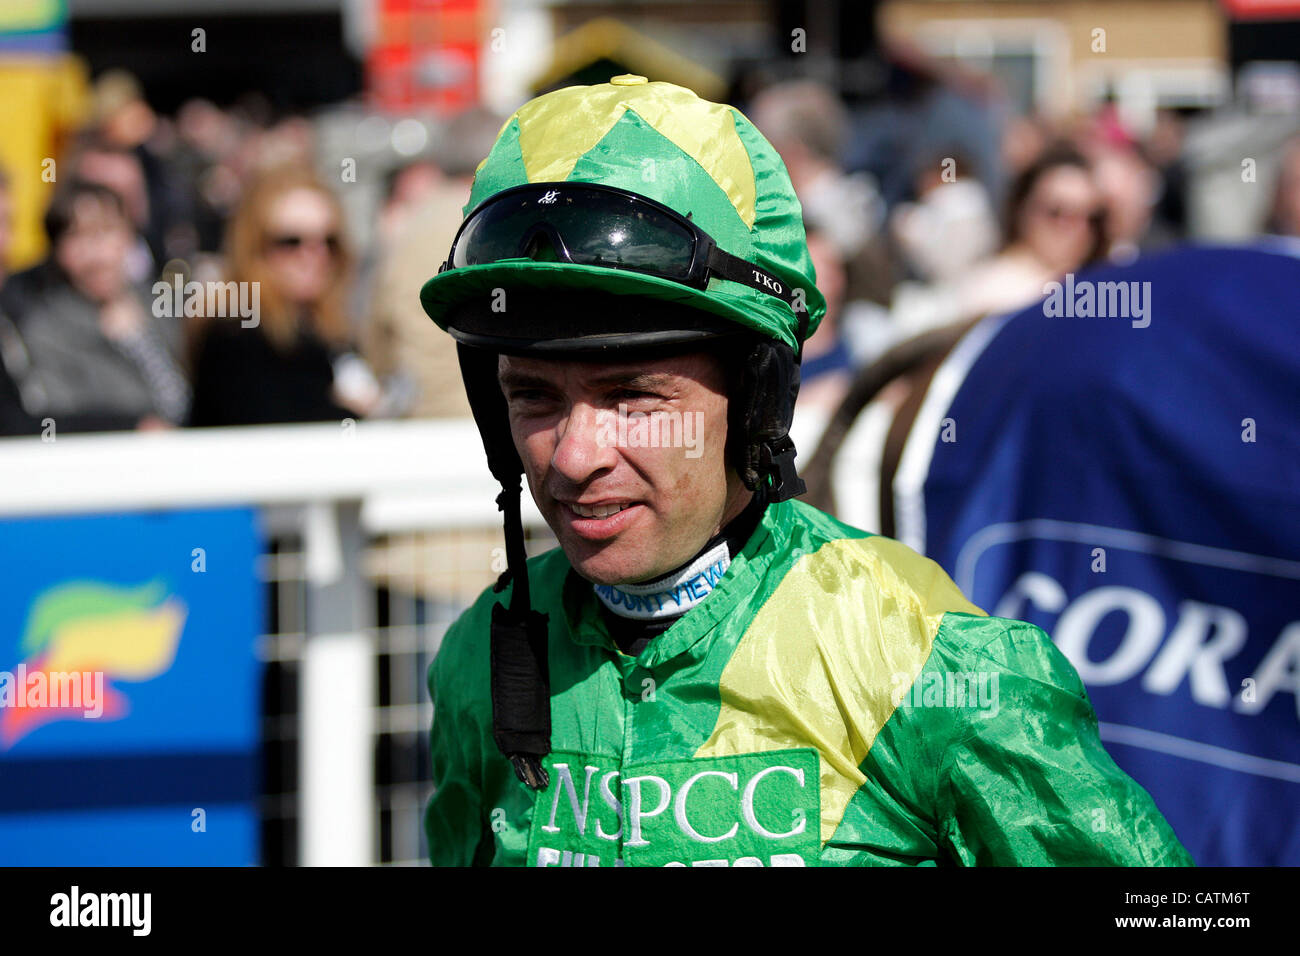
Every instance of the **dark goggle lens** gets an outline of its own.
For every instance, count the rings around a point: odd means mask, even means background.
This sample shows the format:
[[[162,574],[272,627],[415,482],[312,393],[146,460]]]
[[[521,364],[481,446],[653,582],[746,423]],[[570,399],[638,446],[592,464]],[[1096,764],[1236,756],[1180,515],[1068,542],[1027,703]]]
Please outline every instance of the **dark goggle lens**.
[[[563,189],[502,198],[476,212],[459,236],[450,264],[453,268],[497,262],[505,259],[526,258],[541,261],[568,261],[579,264],[645,272],[680,281],[689,280],[695,247],[695,234],[671,218],[645,204],[613,196]]]

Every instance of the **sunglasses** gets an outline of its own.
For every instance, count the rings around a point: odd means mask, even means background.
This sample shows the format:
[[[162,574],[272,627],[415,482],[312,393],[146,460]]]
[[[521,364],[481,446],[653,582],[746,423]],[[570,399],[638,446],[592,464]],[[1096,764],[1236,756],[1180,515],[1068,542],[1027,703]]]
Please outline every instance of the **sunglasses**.
[[[1048,219],[1054,222],[1066,222],[1085,221],[1093,227],[1103,224],[1105,213],[1104,209],[1083,210],[1055,203],[1043,203],[1036,206],[1037,210]]]
[[[523,259],[580,264],[653,275],[703,290],[712,275],[741,283],[778,298],[797,311],[803,311],[791,288],[769,271],[720,249],[710,236],[675,210],[635,193],[599,184],[548,182],[512,187],[490,197],[469,214],[456,234],[448,258],[438,271]]]
[[[322,237],[318,235],[306,236],[298,234],[285,234],[268,237],[267,244],[268,248],[278,251],[294,251],[309,245],[323,243],[327,248],[331,255],[337,255],[341,248],[341,240],[338,234],[332,233]]]

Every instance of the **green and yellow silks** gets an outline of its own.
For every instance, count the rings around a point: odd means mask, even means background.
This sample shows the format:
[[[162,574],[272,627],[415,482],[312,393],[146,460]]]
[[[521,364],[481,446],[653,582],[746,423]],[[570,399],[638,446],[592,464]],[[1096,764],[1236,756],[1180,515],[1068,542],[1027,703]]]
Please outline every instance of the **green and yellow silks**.
[[[425,814],[431,859],[437,865],[1191,865],[1191,860],[1145,790],[1118,768],[1100,743],[1094,712],[1076,672],[1043,632],[1030,624],[989,617],[965,600],[942,569],[893,540],[860,532],[796,500],[769,505],[759,526],[708,598],[633,658],[621,653],[610,638],[590,585],[575,574],[557,549],[529,561],[535,607],[549,615],[552,735],[548,789],[538,793],[521,784],[493,742],[487,642],[490,606],[506,596],[487,591],[450,629],[429,674],[435,709],[431,746],[436,792]]]

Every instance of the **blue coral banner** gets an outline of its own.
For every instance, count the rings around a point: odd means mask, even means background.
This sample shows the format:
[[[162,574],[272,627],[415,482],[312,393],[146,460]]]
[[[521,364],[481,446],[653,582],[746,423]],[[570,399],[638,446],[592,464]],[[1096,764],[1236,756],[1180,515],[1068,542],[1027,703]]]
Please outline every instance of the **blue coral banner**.
[[[259,667],[254,653],[261,612],[256,566],[260,546],[253,510],[240,509],[7,520],[0,522],[0,865],[252,865],[258,863],[259,727]]]
[[[930,458],[919,497],[902,495],[899,532],[946,568],[972,600],[991,613],[1028,620],[1045,628],[1077,668],[1098,714],[1102,738],[1116,762],[1148,790],[1199,865],[1300,865],[1300,337],[1296,328],[1300,259],[1276,249],[1190,248],[1072,278],[1073,289],[1091,289],[1095,301],[1123,305],[1119,293],[1128,290],[1130,307],[1081,313],[1035,306],[1007,319],[990,320],[954,352],[935,384],[960,382],[924,414],[931,431],[914,435]]]

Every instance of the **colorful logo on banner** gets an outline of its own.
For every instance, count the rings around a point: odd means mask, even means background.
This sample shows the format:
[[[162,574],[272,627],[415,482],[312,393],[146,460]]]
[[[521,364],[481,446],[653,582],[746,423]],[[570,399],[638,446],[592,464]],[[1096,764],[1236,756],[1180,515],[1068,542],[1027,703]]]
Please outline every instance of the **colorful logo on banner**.
[[[129,700],[117,682],[150,680],[164,674],[174,661],[185,618],[185,605],[160,580],[132,589],[99,582],[76,582],[52,587],[35,599],[19,648],[27,656],[13,668],[0,671],[0,750],[9,750],[19,739],[44,724],[56,720],[118,719],[129,713]]]
[[[67,14],[65,0],[8,0],[0,12],[0,32],[32,32],[54,28],[62,24],[66,19]]]
[[[66,35],[67,9],[66,0],[6,0],[0,7],[0,53],[36,53],[57,52],[66,48]]]
[[[246,509],[0,521],[0,745],[0,865],[248,865],[256,863],[259,732],[259,667],[254,654],[261,602],[255,568],[260,549],[252,511]]]
[[[1151,321],[1143,328],[1115,319],[1047,317],[1038,306],[984,326],[991,334],[956,389],[933,419],[950,422],[955,441],[916,434],[933,453],[920,497],[910,502],[899,484],[901,516],[924,514],[923,542],[915,524],[898,532],[945,567],[970,599],[993,614],[1030,621],[1044,628],[1079,671],[1099,717],[1101,738],[1116,762],[1149,791],[1195,860],[1202,865],[1300,865],[1300,583],[1300,424],[1294,399],[1300,392],[1300,337],[1288,333],[1278,302],[1293,302],[1300,291],[1300,260],[1271,251],[1191,248],[1096,273],[1090,279],[1147,283]],[[948,366],[960,375],[960,346]]]

